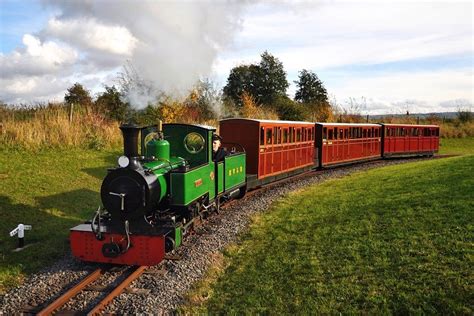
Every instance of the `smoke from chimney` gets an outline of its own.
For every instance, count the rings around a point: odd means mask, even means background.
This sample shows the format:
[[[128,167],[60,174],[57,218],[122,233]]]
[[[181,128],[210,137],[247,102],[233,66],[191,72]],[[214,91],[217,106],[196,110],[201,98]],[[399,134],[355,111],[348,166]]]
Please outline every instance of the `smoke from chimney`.
[[[209,75],[218,52],[230,46],[236,33],[241,27],[241,17],[245,8],[251,2],[243,1],[205,1],[187,2],[165,1],[74,1],[46,0],[45,3],[60,8],[61,15],[56,17],[56,21],[62,22],[93,19],[105,25],[123,27],[127,29],[133,37],[131,41],[133,48],[127,58],[132,66],[140,79],[136,82],[131,82],[128,87],[125,98],[134,108],[139,109],[146,107],[148,103],[155,102],[158,93],[163,92],[174,95],[181,95],[188,91],[198,79]]]

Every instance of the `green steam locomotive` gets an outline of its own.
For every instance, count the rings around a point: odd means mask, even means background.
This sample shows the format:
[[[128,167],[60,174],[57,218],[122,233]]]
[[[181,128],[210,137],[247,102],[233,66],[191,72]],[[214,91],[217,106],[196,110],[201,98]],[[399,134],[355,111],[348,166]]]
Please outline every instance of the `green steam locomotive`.
[[[99,208],[91,221],[72,228],[70,234],[71,249],[74,256],[85,261],[135,265],[155,265],[162,261],[166,253],[180,246],[183,237],[193,226],[196,219],[205,216],[211,212],[218,212],[221,204],[230,199],[243,197],[246,190],[246,155],[242,147],[237,144],[218,162],[213,159],[213,141],[216,137],[215,128],[207,126],[182,124],[161,124],[154,126],[139,127],[135,125],[121,125],[124,143],[124,154],[118,160],[118,167],[109,170],[101,185],[101,199],[104,207]]]

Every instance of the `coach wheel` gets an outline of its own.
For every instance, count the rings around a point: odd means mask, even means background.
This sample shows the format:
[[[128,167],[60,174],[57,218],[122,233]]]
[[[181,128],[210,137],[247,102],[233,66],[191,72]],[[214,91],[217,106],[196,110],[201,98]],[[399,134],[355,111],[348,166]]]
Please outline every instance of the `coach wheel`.
[[[246,186],[242,186],[244,187],[239,188],[239,193],[236,198],[236,199],[240,199],[244,197],[246,193]]]
[[[165,239],[165,251],[166,253],[170,252],[175,249],[175,243],[174,239],[168,236]]]

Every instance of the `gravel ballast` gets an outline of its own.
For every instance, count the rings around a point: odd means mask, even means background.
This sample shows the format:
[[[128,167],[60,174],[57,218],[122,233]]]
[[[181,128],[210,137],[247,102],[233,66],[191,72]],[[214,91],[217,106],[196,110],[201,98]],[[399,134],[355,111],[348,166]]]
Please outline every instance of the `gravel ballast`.
[[[320,171],[296,179],[291,179],[260,191],[245,198],[234,202],[224,208],[219,215],[211,216],[202,226],[197,229],[197,233],[187,237],[182,247],[172,254],[182,258],[178,260],[167,260],[159,265],[156,269],[164,270],[166,273],[148,273],[144,274],[132,284],[132,288],[140,289],[137,293],[123,293],[107,306],[105,313],[127,314],[144,313],[156,314],[173,312],[183,303],[185,295],[196,282],[202,279],[209,267],[215,263],[217,253],[221,252],[230,244],[237,241],[240,235],[249,225],[252,215],[266,211],[273,202],[292,191],[325,181],[326,179],[343,177],[351,173],[388,165],[404,163],[415,159],[379,161],[371,163],[355,165]],[[82,263],[68,255],[52,266],[31,276],[20,286],[0,296],[0,314],[6,315],[17,314],[25,308],[39,306],[62,294],[65,290],[71,287],[87,274],[96,269],[99,265]],[[66,306],[67,310],[87,310],[93,301],[105,295],[94,291],[85,291]],[[108,278],[106,273],[101,279]],[[106,279],[100,282],[108,283]]]

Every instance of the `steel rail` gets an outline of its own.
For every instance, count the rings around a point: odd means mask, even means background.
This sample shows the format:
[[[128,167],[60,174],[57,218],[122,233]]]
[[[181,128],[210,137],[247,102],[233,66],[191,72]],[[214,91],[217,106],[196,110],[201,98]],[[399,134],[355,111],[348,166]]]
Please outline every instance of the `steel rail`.
[[[142,274],[149,266],[139,266],[121,283],[116,287],[89,312],[88,311],[87,315],[99,315],[101,311],[105,308],[105,306],[109,303],[116,297],[121,294],[123,290]]]
[[[104,270],[99,268],[91,273],[84,279],[50,304],[45,308],[40,311],[37,315],[42,316],[50,315],[57,309],[61,307],[66,304],[69,300],[83,290],[87,286],[96,280],[100,277]]]

